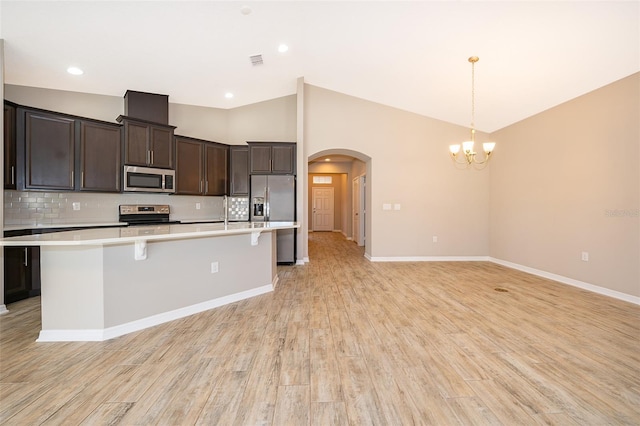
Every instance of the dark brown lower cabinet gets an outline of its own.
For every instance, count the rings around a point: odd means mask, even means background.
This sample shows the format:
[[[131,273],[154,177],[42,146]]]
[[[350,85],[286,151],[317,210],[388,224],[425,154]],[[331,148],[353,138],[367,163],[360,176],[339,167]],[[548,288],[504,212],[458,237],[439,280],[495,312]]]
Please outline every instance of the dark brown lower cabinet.
[[[31,297],[40,295],[40,248],[31,246],[29,247],[4,247],[4,303],[7,304]]]

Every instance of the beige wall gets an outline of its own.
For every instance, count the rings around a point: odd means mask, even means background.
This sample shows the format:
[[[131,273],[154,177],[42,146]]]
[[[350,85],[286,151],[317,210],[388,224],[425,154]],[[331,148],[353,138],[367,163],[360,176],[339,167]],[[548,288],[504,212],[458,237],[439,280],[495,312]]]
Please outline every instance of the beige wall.
[[[236,108],[229,110],[228,125],[228,135],[227,144],[240,145],[248,141],[265,141],[296,142],[297,138],[296,131],[296,95],[288,96],[254,104]]]
[[[45,109],[110,122],[116,122],[116,118],[124,113],[124,92],[122,97],[98,95],[92,94],[14,85],[4,85],[6,99],[22,105]]]
[[[498,144],[491,167],[490,252],[492,257],[548,272],[629,295],[640,296],[640,232],[639,221],[640,177],[639,173],[640,109],[640,73],[626,78],[498,131],[492,135]],[[589,252],[589,262],[581,261],[581,252]]]
[[[169,124],[176,126],[175,134],[235,145],[243,144],[248,140],[260,140],[296,142],[296,103],[295,94],[243,107],[228,110],[180,104],[169,103]],[[58,90],[10,85],[5,85],[5,98],[19,104],[111,122],[124,113],[124,97],[99,95]]]
[[[305,147],[308,157],[325,150],[342,149],[359,152],[371,158],[370,168],[367,172],[367,184],[371,194],[368,200],[367,243],[368,254],[372,259],[437,256],[489,256],[489,180],[490,168],[481,171],[456,169],[449,158],[448,145],[468,139],[468,129],[306,84],[305,89]],[[400,210],[382,210],[384,203],[400,204]],[[478,138],[481,142],[487,136],[479,133]],[[438,236],[438,243],[432,243],[432,236]]]
[[[4,250],[0,250],[0,314],[7,311],[4,302]],[[0,99],[4,99],[4,40],[0,38]],[[3,197],[0,197],[0,223],[3,223],[4,218],[3,216],[4,206]],[[3,120],[0,120],[0,134],[4,135],[4,111],[0,116]],[[4,165],[4,149],[0,154],[0,164]]]

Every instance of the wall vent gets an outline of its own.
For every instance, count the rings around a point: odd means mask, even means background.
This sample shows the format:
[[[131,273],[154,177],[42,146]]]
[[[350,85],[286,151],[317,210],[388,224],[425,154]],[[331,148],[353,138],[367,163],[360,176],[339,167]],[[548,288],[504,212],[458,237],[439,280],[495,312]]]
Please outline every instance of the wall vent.
[[[263,58],[261,54],[257,54],[259,55],[253,55],[249,57],[250,60],[252,65],[255,66],[264,64],[263,63]]]

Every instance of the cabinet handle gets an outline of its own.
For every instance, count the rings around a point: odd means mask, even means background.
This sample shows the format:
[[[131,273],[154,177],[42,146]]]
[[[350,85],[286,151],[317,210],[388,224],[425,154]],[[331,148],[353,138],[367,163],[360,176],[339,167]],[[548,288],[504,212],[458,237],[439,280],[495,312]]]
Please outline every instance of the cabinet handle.
[[[208,181],[205,181],[205,191],[204,191],[206,195],[208,192]]]
[[[24,266],[27,267],[28,267],[28,249],[26,246],[24,249]]]
[[[12,185],[15,184],[15,167],[13,166],[11,166],[11,183]]]
[[[82,171],[81,174],[81,187],[84,187],[85,182],[84,177],[84,171]]]
[[[146,162],[147,164],[151,164],[150,157],[150,152],[148,149],[146,152]]]
[[[154,165],[154,152],[152,149],[150,152],[150,164]]]
[[[74,177],[75,179],[74,172],[72,169],[71,174],[71,186],[74,187],[75,187],[75,182]]]

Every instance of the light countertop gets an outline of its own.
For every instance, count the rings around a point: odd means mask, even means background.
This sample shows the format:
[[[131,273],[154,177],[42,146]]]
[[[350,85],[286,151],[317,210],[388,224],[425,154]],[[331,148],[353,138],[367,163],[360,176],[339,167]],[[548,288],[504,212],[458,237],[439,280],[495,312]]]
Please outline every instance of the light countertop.
[[[146,226],[112,227],[87,229],[5,238],[0,239],[0,246],[59,246],[82,245],[107,245],[127,243],[141,241],[184,239],[249,233],[257,233],[282,229],[299,228],[300,224],[296,222],[232,222],[228,223],[201,223]]]

